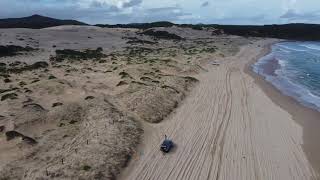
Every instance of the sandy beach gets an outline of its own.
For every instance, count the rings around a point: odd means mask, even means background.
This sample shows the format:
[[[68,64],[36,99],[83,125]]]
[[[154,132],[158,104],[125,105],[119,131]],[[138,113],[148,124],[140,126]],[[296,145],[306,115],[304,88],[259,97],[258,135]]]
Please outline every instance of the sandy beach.
[[[284,96],[259,76],[250,71],[250,65],[268,52],[270,44],[277,40],[263,40],[252,44],[243,46],[239,52],[234,56],[219,59],[220,67],[209,65],[206,68],[208,72],[197,75],[200,83],[170,117],[159,124],[143,124],[145,131],[143,138],[143,142],[127,169],[121,174],[120,179],[236,179],[250,180],[263,179],[269,180],[274,179],[319,179],[319,167],[317,138],[320,134],[315,130],[320,126],[315,117],[319,117],[319,113],[304,107],[289,97]],[[165,155],[159,152],[159,145],[165,134],[177,144],[173,152]]]

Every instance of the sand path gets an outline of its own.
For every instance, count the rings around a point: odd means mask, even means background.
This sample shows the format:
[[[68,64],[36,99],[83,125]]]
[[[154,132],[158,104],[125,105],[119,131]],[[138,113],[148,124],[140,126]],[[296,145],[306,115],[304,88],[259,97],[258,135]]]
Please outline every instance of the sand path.
[[[142,146],[139,151],[123,174],[120,179],[158,180],[165,179],[185,180],[206,179],[229,180],[255,180],[262,179],[269,180],[273,179],[278,180],[295,179],[299,180],[308,179],[316,179],[316,173],[309,163],[301,146],[302,142],[303,129],[292,119],[291,115],[272,102],[255,83],[253,78],[244,72],[246,64],[261,53],[263,45],[267,43],[260,41],[261,47],[256,44],[243,47],[237,55],[229,58],[217,67],[208,65],[208,72],[199,75],[200,84],[196,87],[176,111],[170,117],[159,124],[151,125],[145,125],[145,135]],[[164,156],[158,149],[165,133],[178,145],[172,152]]]

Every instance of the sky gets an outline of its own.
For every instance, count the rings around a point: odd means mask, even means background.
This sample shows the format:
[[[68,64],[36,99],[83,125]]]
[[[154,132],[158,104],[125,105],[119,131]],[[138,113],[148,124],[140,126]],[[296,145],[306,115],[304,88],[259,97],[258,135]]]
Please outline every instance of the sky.
[[[22,17],[37,14],[56,18],[67,19],[74,19],[91,24],[99,24],[135,23],[161,21],[169,21],[177,23],[189,23],[196,24],[200,23],[211,24],[273,24],[296,23],[313,23],[320,24],[320,0],[0,0],[0,18]]]

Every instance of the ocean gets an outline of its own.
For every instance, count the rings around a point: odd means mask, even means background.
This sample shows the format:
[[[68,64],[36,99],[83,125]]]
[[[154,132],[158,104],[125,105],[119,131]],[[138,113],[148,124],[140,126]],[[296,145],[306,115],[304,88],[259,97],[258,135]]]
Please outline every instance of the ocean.
[[[294,98],[304,105],[320,111],[320,42],[282,42],[274,45],[273,44],[271,53],[259,59],[256,63],[252,65],[254,71],[264,77],[267,81],[271,83],[284,94],[285,94]]]

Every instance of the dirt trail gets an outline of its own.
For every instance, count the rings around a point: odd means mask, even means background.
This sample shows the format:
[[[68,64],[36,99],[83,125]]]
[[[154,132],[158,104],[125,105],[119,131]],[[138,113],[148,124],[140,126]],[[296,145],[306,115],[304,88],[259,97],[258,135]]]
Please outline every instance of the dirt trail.
[[[229,58],[217,67],[212,66],[208,67],[208,72],[198,76],[200,83],[171,117],[159,124],[153,125],[145,125],[145,137],[141,149],[133,159],[127,170],[121,175],[120,179],[137,179],[141,180],[148,179],[154,180],[169,179],[193,180],[198,179],[239,180],[276,179],[289,180],[316,179],[318,174],[313,170],[301,146],[302,142],[302,128],[292,120],[291,115],[286,112],[272,102],[254,82],[254,79],[244,72],[245,65],[260,54],[265,43],[261,41],[260,46],[256,44],[243,47],[237,55]],[[178,145],[172,152],[164,156],[158,149],[165,133]]]

